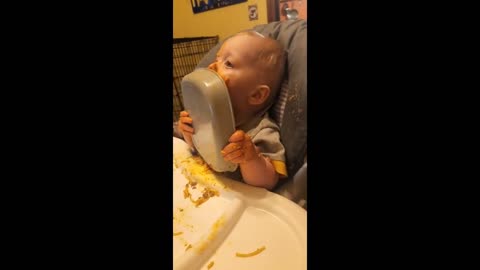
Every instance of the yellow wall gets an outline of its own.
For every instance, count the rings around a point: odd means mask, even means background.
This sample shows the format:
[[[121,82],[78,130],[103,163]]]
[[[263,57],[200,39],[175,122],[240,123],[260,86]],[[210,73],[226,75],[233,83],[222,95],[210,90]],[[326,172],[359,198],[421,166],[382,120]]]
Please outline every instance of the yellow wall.
[[[191,0],[173,0],[173,34],[174,38],[194,37],[205,36],[214,36],[218,35],[221,40],[239,31],[249,29],[256,25],[268,23],[267,16],[266,0],[251,0],[241,3],[195,14],[193,13],[191,5]],[[257,4],[258,20],[249,20],[248,5]]]

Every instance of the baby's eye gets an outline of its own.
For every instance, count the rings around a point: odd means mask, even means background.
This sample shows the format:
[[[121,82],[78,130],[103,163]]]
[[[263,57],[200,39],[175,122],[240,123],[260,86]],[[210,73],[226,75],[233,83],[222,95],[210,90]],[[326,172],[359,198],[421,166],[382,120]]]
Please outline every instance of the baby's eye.
[[[229,61],[227,61],[229,60],[225,61],[224,65],[228,68],[233,68],[233,64]]]

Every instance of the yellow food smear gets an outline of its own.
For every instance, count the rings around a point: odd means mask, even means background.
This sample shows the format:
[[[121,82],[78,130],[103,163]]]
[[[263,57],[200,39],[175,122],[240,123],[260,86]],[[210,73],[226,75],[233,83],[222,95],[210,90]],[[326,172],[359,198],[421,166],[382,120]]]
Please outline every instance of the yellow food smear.
[[[215,261],[211,261],[207,266],[207,267],[209,270],[212,266],[213,268],[214,262]]]
[[[186,213],[182,211],[184,210],[182,209],[178,211],[174,211],[173,214],[173,221],[180,221],[184,218],[185,214]]]
[[[175,236],[183,234],[183,232],[176,232],[178,233],[173,233],[173,236]]]
[[[220,227],[224,225],[225,221],[223,216],[222,215],[212,226],[210,232],[206,239],[198,246],[196,250],[200,253],[204,251],[204,250],[209,244],[216,236]]]
[[[225,188],[225,185],[218,179],[216,174],[200,156],[190,156],[188,157],[175,157],[174,162],[176,167],[181,169],[182,174],[184,175],[189,182],[194,183],[200,182],[203,183],[207,183],[211,185],[218,186]],[[196,188],[193,185],[192,188]]]

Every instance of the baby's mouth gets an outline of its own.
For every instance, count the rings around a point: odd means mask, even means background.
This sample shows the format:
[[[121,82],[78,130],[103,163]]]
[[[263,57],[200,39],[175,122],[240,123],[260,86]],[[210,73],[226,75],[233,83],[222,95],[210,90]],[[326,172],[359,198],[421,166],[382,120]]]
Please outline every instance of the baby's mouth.
[[[214,70],[213,70],[224,82],[228,89],[228,80],[229,82],[228,78]]]

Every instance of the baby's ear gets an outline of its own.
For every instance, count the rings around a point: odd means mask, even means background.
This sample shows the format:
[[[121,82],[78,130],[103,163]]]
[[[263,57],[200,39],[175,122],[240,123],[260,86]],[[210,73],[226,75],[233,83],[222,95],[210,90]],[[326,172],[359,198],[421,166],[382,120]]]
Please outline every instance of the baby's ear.
[[[248,98],[248,101],[250,105],[260,105],[264,103],[268,98],[270,94],[270,90],[269,86],[265,85],[259,85],[255,90],[251,92]]]

